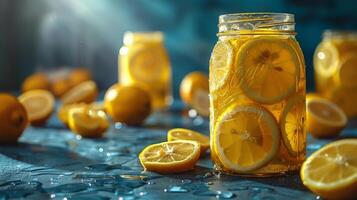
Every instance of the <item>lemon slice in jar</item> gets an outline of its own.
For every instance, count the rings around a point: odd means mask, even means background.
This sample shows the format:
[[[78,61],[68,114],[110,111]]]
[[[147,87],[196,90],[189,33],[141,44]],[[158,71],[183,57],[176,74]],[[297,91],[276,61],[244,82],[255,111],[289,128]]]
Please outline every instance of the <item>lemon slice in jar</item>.
[[[280,133],[277,122],[273,116],[269,111],[262,107],[254,105],[239,105],[228,108],[228,109],[217,122],[214,133],[214,147],[219,159],[226,168],[234,172],[241,173],[248,173],[264,166],[276,155],[280,145]]]
[[[267,104],[274,104],[286,98],[294,92],[296,88],[297,82],[299,79],[300,63],[295,49],[290,45],[286,39],[280,39],[277,37],[270,36],[268,37],[256,37],[256,39],[250,40],[245,43],[238,52],[237,59],[238,74],[240,74],[241,88],[250,99],[257,102]]]
[[[210,59],[210,88],[211,92],[213,92],[221,88],[227,81],[229,74],[232,73],[232,69],[231,71],[233,60],[233,48],[228,42],[224,41],[219,41],[215,46],[212,52],[212,55]]]
[[[339,55],[338,51],[334,45],[330,42],[321,42],[316,49],[314,57],[314,67],[316,71],[317,75],[327,78],[332,76],[336,71],[338,68],[339,59]]]
[[[280,117],[280,125],[282,137],[284,144],[287,149],[292,156],[297,156],[305,151],[305,147],[306,135],[304,132],[305,118],[305,97],[298,95],[289,99]]]
[[[153,47],[147,46],[138,46],[133,50],[133,54],[129,54],[129,62],[128,69],[129,73],[134,79],[138,81],[142,81],[145,83],[150,83],[157,82],[161,77],[162,73],[164,73],[164,68],[166,60],[167,55],[163,55],[165,54],[159,50],[154,45]]]
[[[337,71],[338,72],[334,74],[334,78],[337,83],[343,87],[354,88],[357,86],[357,59],[356,55],[352,54],[347,57],[341,62]]]

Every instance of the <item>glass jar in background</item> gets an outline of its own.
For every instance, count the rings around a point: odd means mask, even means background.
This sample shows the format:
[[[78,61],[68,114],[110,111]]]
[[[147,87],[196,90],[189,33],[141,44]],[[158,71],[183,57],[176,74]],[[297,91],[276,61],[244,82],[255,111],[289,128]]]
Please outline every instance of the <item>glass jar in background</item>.
[[[164,45],[164,35],[160,32],[126,32],[123,41],[124,45],[120,50],[118,59],[119,75],[119,83],[126,85],[134,84],[139,86],[148,91],[152,98],[154,110],[163,109],[169,106],[172,102],[171,79],[171,68],[169,58]]]
[[[343,31],[336,31],[328,30],[323,33],[323,38],[315,51],[314,60],[315,80],[317,93],[329,99],[341,107],[349,118],[357,116],[357,106],[355,105],[357,101],[357,32]]]
[[[269,176],[281,174],[291,171],[298,170],[306,156],[305,105],[306,82],[304,58],[299,45],[295,38],[294,22],[294,16],[290,14],[276,13],[240,13],[219,16],[219,26],[218,41],[213,50],[210,61],[210,116],[211,154],[216,169],[228,173],[253,176]]]

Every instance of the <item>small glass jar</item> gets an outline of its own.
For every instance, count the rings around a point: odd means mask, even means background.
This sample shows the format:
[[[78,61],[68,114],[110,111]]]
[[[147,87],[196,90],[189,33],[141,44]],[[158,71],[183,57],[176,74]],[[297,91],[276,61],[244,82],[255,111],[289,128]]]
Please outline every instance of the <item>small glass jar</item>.
[[[134,84],[141,87],[150,94],[152,98],[153,108],[157,110],[167,108],[172,102],[171,79],[171,68],[169,58],[164,45],[164,35],[160,32],[126,32],[123,41],[124,45],[120,50],[118,58],[119,84],[128,85]]]
[[[357,101],[357,32],[349,31],[326,30],[324,31],[322,40],[316,49],[314,57],[314,65],[316,89],[318,93],[336,103],[346,114],[349,118],[357,116],[357,108],[355,104]]]
[[[269,176],[281,174],[291,171],[298,170],[306,156],[305,103],[306,83],[304,57],[299,45],[295,38],[294,22],[294,16],[290,14],[276,13],[239,13],[219,16],[219,26],[218,41],[213,50],[210,61],[210,115],[211,155],[216,169],[227,173],[251,176]]]

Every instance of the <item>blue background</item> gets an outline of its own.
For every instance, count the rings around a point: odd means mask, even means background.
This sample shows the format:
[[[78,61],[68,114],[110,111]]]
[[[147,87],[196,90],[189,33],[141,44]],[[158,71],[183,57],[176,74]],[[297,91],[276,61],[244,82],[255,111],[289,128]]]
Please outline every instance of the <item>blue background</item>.
[[[353,0],[277,0],[273,1],[253,0],[230,1],[226,0],[201,0],[179,1],[157,0],[58,0],[54,1],[38,0],[0,0],[0,91],[17,90],[24,78],[34,71],[44,69],[54,69],[60,66],[84,66],[90,69],[94,74],[94,78],[103,89],[117,81],[117,55],[122,44],[123,32],[128,31],[147,31],[162,30],[166,36],[166,46],[169,52],[173,68],[173,83],[176,95],[179,84],[184,75],[190,71],[197,70],[208,72],[208,62],[211,51],[216,40],[218,16],[227,13],[264,11],[269,12],[286,12],[295,14],[296,22],[297,37],[303,49],[306,61],[308,89],[313,89],[313,73],[312,58],[315,47],[321,39],[323,29],[357,29],[357,7]]]

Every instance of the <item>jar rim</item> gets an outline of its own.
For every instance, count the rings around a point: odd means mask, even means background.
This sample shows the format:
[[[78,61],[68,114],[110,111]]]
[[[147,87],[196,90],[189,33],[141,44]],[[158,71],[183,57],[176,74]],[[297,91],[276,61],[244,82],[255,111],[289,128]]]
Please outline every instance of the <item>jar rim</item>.
[[[324,38],[339,37],[350,37],[357,38],[357,30],[352,30],[340,29],[342,30],[336,29],[327,29],[325,30],[324,30],[322,35],[323,35]]]
[[[295,33],[295,19],[294,14],[286,13],[264,12],[248,12],[246,13],[236,13],[220,15],[219,20],[218,29],[219,27],[219,33],[222,33],[232,31],[266,31],[281,32],[293,34]]]
[[[163,33],[159,31],[147,32],[136,32],[128,31],[124,33],[123,42],[126,45],[132,44],[135,42],[162,42],[164,39],[164,35]]]

